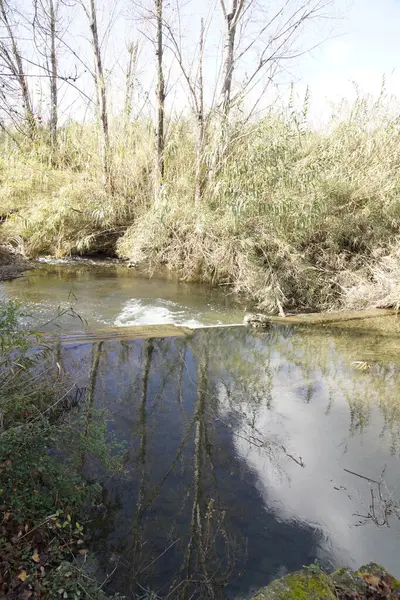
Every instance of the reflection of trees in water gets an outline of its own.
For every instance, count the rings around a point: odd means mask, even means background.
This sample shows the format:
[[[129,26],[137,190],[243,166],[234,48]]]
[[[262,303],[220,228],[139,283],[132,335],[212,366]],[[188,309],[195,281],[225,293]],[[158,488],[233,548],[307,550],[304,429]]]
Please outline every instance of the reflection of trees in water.
[[[290,359],[295,356],[301,372],[314,373],[314,377],[324,381],[324,384],[329,386],[330,399],[327,408],[328,413],[336,396],[344,395],[348,403],[350,414],[349,430],[351,435],[360,434],[369,423],[374,408],[378,409],[383,418],[384,424],[381,434],[382,437],[389,435],[392,453],[397,453],[400,448],[400,365],[397,359],[400,346],[400,338],[392,338],[369,333],[364,335],[352,331],[305,329],[294,332],[289,345],[281,342],[278,347],[283,356]]]
[[[185,569],[186,581],[179,585],[183,590],[185,599],[189,597],[194,583],[201,598],[216,598],[217,590],[223,588],[232,567],[229,563],[229,547],[228,534],[224,525],[224,511],[220,502],[220,496],[213,455],[214,449],[211,439],[210,423],[207,417],[208,362],[209,358],[207,345],[203,344],[197,357],[197,393],[195,410],[193,422],[194,428],[193,475],[193,494],[190,527],[190,535],[185,554]],[[205,495],[205,482],[210,472],[215,485],[214,489],[216,498]],[[216,538],[221,538],[226,551],[225,559],[215,551],[220,541]]]
[[[233,499],[226,491],[232,484],[221,480],[228,475],[221,470],[221,435],[225,435],[225,442],[235,462],[232,439],[236,436],[259,448],[277,469],[284,469],[286,459],[302,463],[297,454],[301,449],[291,448],[259,427],[261,412],[273,415],[279,407],[279,394],[288,394],[311,404],[324,386],[328,398],[326,413],[330,412],[338,395],[345,396],[350,408],[350,432],[354,435],[367,426],[374,405],[381,411],[385,425],[381,435],[391,434],[393,453],[398,449],[400,415],[399,394],[399,370],[392,361],[373,363],[366,369],[357,368],[354,361],[362,360],[363,340],[357,336],[301,331],[277,327],[260,334],[242,328],[198,331],[192,340],[171,339],[113,343],[93,345],[87,397],[90,405],[101,378],[104,404],[110,402],[110,388],[118,397],[118,405],[135,413],[128,427],[131,444],[127,461],[132,479],[131,503],[129,507],[130,525],[119,549],[121,567],[125,571],[126,587],[133,594],[154,580],[160,581],[160,596],[168,598],[223,598],[222,587],[230,577],[234,577],[237,563],[243,564],[246,550],[246,541],[234,537],[228,522],[226,498]],[[151,446],[162,434],[163,410],[169,416],[165,422],[166,451],[155,468],[155,447]],[[180,487],[171,501],[176,510],[171,517],[171,506],[163,507],[163,495],[178,483]],[[253,510],[264,520],[266,513],[261,499]],[[171,426],[176,429],[172,447],[168,440]],[[166,564],[172,566],[169,575],[161,574]],[[101,373],[97,373],[102,352]]]
[[[88,438],[89,429],[93,419],[96,384],[99,370],[100,359],[102,352],[103,342],[93,344],[90,369],[88,379],[88,384],[86,390],[86,395],[83,408],[85,413],[84,418],[84,425],[83,440]],[[83,474],[85,464],[86,452],[83,448],[81,455],[81,470]]]
[[[274,349],[279,336],[278,330],[271,330],[267,333],[257,335],[250,331],[244,337],[242,329],[222,329],[219,335],[213,336],[209,342],[211,355],[217,357],[212,368],[215,392],[218,400],[215,406],[215,416],[222,425],[230,430],[233,436],[243,439],[250,445],[261,449],[277,471],[284,473],[284,459],[292,460],[300,466],[304,466],[302,458],[269,431],[268,435],[258,427],[258,422],[261,412],[266,409],[274,413],[274,385],[283,367]],[[225,412],[220,410],[225,405]],[[201,334],[206,337],[207,332]]]
[[[216,467],[215,453],[221,453],[219,428],[226,429],[225,445],[235,431],[234,421],[226,422],[218,417],[220,400],[217,393],[214,367],[217,362],[209,336],[204,333],[192,341],[182,340],[149,340],[133,343],[124,349],[112,343],[93,345],[87,396],[89,400],[101,391],[104,397],[96,399],[102,405],[110,405],[110,394],[108,390],[114,373],[121,405],[131,407],[136,416],[129,428],[132,438],[127,467],[130,471],[135,490],[132,494],[131,527],[122,540],[119,550],[119,563],[126,575],[126,587],[133,594],[149,581],[157,580],[157,569],[163,570],[163,565],[170,552],[174,555],[167,588],[164,573],[162,598],[225,598],[223,590],[231,576],[237,576],[245,561],[247,540],[232,535],[226,523],[226,506],[221,500],[219,477],[229,478],[229,474]],[[158,477],[154,477],[154,449],[151,444],[161,434],[158,421],[155,429],[154,418],[158,419],[173,402],[180,432],[173,456],[159,458],[164,470],[156,469]],[[175,514],[168,524],[157,514],[163,512],[162,501],[167,487],[170,494],[171,479],[178,474],[180,478],[180,496],[177,500]],[[265,437],[261,439],[254,428],[252,434],[242,432],[250,442],[266,451],[269,457],[278,460]],[[256,505],[262,519],[266,514],[263,504],[258,500]],[[246,386],[245,375],[238,374],[243,391]],[[260,390],[254,387],[255,396],[261,404]],[[226,458],[230,458],[232,451],[224,448]],[[140,371],[130,366],[140,363]],[[101,376],[98,372],[101,352]],[[153,514],[161,522],[152,522]],[[251,366],[250,361],[247,366],[250,378]]]
[[[221,330],[211,337],[212,354],[218,357],[213,368],[226,390],[226,394],[231,410],[246,412],[242,416],[249,424],[256,423],[261,407],[271,409],[282,393],[310,403],[321,393],[321,384],[328,397],[325,414],[331,413],[336,397],[345,397],[349,407],[349,435],[360,433],[369,425],[374,408],[378,409],[384,420],[381,437],[389,436],[392,454],[400,451],[400,364],[395,360],[400,348],[400,338],[392,338],[373,335],[361,335],[357,332],[311,328],[291,328],[277,327],[265,333],[230,329]],[[286,383],[282,386],[282,378],[286,374]]]
[[[135,542],[135,552],[140,552],[141,538],[141,518],[143,509],[143,505],[145,501],[146,477],[147,436],[147,409],[148,391],[149,375],[153,350],[153,344],[152,340],[146,340],[143,344],[143,367],[142,384],[139,411],[139,429],[138,433],[140,437],[140,448],[137,461],[140,471],[140,481],[136,507],[136,512],[133,525],[133,535]]]
[[[150,483],[145,470],[152,467],[147,464],[148,415],[149,401],[153,408],[159,401],[168,382],[177,381],[176,385],[178,405],[182,403],[182,384],[186,366],[184,359],[186,352],[186,341],[176,347],[175,352],[181,360],[175,360],[173,369],[165,359],[171,352],[171,343],[145,341],[143,346],[142,383],[137,434],[140,438],[140,446],[136,461],[140,474],[140,480],[133,523],[133,545],[130,557],[132,567],[129,584],[132,593],[151,568],[157,567],[157,562],[162,561],[164,553],[169,551],[177,544],[181,551],[181,566],[173,573],[163,598],[216,598],[226,583],[230,568],[228,534],[224,527],[224,512],[220,505],[218,486],[214,465],[212,435],[206,405],[208,359],[206,347],[202,350],[197,359],[196,399],[190,418],[185,420],[186,425],[182,433],[182,437],[172,461],[156,485]],[[186,541],[181,538],[182,532],[176,521],[170,523],[168,534],[170,541],[165,550],[155,557],[150,540],[146,539],[146,517],[155,502],[160,500],[164,485],[177,468],[185,453],[185,462],[189,462],[188,451],[192,457],[185,470],[191,472],[191,476],[177,512],[177,521],[182,519],[182,513],[187,512]],[[159,389],[149,397],[149,379],[151,364],[155,352],[163,365]],[[210,473],[214,484],[212,497],[206,490],[210,491]],[[225,547],[225,554],[221,557],[221,545]]]

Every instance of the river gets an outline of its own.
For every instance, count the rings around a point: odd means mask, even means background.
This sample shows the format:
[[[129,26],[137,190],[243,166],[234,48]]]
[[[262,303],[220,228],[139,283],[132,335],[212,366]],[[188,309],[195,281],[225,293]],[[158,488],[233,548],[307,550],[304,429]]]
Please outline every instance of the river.
[[[93,326],[153,323],[185,323],[196,328],[186,337],[80,343],[66,340],[60,352],[60,364],[80,393],[93,389],[95,406],[108,412],[110,434],[126,448],[123,474],[109,478],[93,464],[86,468],[104,484],[104,505],[93,526],[96,555],[95,575],[103,581],[112,573],[105,587],[133,598],[150,588],[163,598],[179,598],[186,586],[187,597],[249,599],[256,590],[278,576],[318,560],[324,567],[355,566],[371,561],[381,563],[396,576],[400,577],[400,521],[394,513],[382,524],[383,507],[400,500],[400,338],[398,317],[385,317],[385,324],[375,330],[361,325],[355,328],[274,325],[265,333],[243,327],[196,329],[201,324],[239,322],[244,314],[231,299],[204,287],[133,276],[119,266],[67,265],[45,265],[23,279],[3,284],[2,292],[27,304],[36,320],[47,319],[60,304],[68,305],[68,294],[72,289],[76,310]],[[77,328],[77,323],[68,317],[65,328]]]

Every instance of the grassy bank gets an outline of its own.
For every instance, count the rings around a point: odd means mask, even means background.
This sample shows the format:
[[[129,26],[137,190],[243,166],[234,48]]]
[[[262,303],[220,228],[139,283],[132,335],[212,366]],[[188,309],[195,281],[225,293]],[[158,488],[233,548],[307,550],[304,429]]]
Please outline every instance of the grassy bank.
[[[322,309],[396,304],[400,300],[398,266],[400,214],[400,166],[399,123],[383,105],[359,99],[353,107],[343,108],[340,119],[335,117],[323,132],[314,130],[307,125],[305,111],[272,112],[265,118],[254,123],[238,124],[227,155],[216,169],[213,160],[213,140],[210,134],[205,154],[207,183],[202,203],[194,204],[195,156],[195,129],[190,121],[170,122],[168,133],[163,201],[155,205],[153,188],[154,148],[153,132],[146,123],[134,124],[124,132],[116,121],[113,125],[112,158],[115,187],[115,197],[108,196],[101,184],[95,131],[89,126],[72,125],[60,132],[60,146],[57,167],[51,166],[49,152],[44,144],[18,148],[9,141],[0,161],[2,210],[9,215],[1,227],[1,237],[13,243],[29,257],[47,253],[58,256],[95,251],[114,252],[137,263],[146,263],[150,269],[165,266],[186,280],[200,280],[226,286],[268,311],[283,309]]]
[[[121,467],[117,449],[106,437],[105,415],[93,409],[89,391],[78,408],[72,401],[74,388],[67,389],[54,351],[41,345],[41,338],[20,328],[20,309],[13,302],[0,302],[0,568],[0,597],[9,600],[53,600],[58,597],[73,600],[107,600],[100,585],[89,573],[90,557],[90,538],[87,525],[102,498],[101,485],[87,482],[84,476],[87,460],[96,460],[108,471],[115,472]]]

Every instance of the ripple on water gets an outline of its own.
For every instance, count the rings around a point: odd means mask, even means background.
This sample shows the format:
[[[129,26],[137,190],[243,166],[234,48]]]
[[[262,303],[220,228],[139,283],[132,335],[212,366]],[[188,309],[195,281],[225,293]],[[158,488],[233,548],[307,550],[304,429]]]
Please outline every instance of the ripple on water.
[[[172,324],[190,327],[199,327],[203,324],[200,319],[200,315],[195,315],[191,316],[187,308],[171,301],[159,299],[132,299],[127,301],[120,314],[116,319],[114,323],[115,326],[151,325],[160,324]]]

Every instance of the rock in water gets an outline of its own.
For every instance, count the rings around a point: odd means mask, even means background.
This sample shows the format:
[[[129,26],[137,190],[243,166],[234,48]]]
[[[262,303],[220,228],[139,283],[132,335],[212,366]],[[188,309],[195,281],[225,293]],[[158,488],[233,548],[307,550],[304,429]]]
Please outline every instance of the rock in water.
[[[349,568],[342,568],[331,574],[326,573],[319,566],[313,565],[275,580],[257,593],[252,600],[348,600],[356,599],[361,600],[396,600],[400,598],[400,583],[381,566],[374,563],[371,563],[355,571]]]
[[[244,323],[249,326],[257,328],[268,328],[271,324],[271,320],[267,315],[261,314],[256,314],[253,313],[245,315],[244,319]]]
[[[337,599],[333,585],[323,573],[313,573],[305,569],[288,575],[273,582],[253,597],[253,600],[335,600]]]

